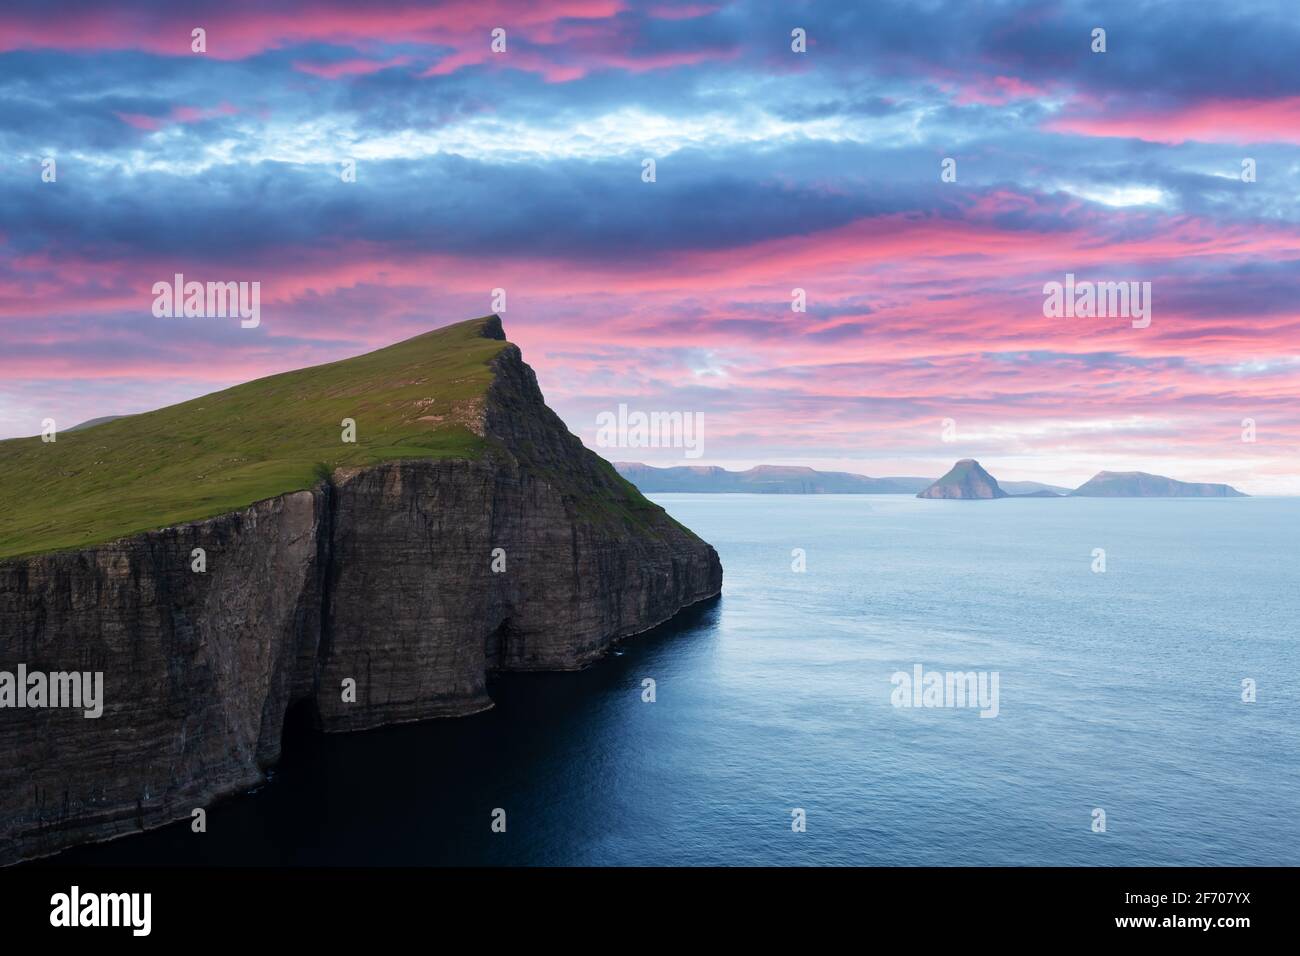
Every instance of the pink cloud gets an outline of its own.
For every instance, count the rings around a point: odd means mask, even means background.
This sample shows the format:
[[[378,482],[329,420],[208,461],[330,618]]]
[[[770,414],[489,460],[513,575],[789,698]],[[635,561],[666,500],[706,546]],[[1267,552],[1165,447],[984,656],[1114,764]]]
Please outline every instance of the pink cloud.
[[[294,61],[293,68],[301,72],[327,79],[336,79],[349,76],[368,75],[391,67],[407,65],[411,57],[399,56],[383,60],[356,58],[332,62]]]
[[[215,107],[204,108],[180,105],[173,106],[165,117],[115,111],[114,115],[123,122],[139,130],[150,132],[156,131],[171,123],[193,124],[221,116],[235,115],[240,111],[231,104],[224,102]]]
[[[319,0],[306,9],[287,5],[268,6],[234,2],[218,6],[200,15],[178,10],[151,10],[147,29],[142,26],[140,15],[125,7],[93,8],[71,18],[52,18],[41,12],[0,11],[0,50],[43,48],[71,50],[136,49],[164,55],[191,56],[191,30],[201,26],[207,34],[207,56],[217,59],[239,59],[270,50],[307,42],[355,44],[362,41],[443,45],[449,38],[488,44],[490,29],[505,24],[525,35],[530,29],[562,19],[608,19],[624,8],[620,0],[554,0],[545,4],[499,0],[453,0],[435,5],[392,3],[355,4],[341,0]]]
[[[1281,142],[1300,144],[1300,96],[1269,100],[1217,99],[1166,109],[1151,109],[1110,113],[1092,111],[1059,117],[1049,122],[1046,127],[1052,131],[1090,136],[1135,138],[1152,142],[1176,144],[1191,141],[1226,143]]]
[[[169,115],[172,120],[182,123],[195,123],[222,116],[236,115],[240,110],[231,104],[223,102],[215,107],[205,108],[186,106],[174,106]]]
[[[735,57],[736,49],[711,47],[665,53],[637,49],[632,35],[613,18],[625,8],[621,0],[558,0],[543,5],[502,0],[457,0],[428,7],[402,4],[353,4],[330,0],[313,5],[309,14],[289,8],[234,4],[214,9],[199,17],[166,10],[153,15],[146,31],[129,12],[108,7],[67,21],[18,12],[0,13],[0,51],[33,48],[73,50],[137,49],[168,56],[191,56],[191,32],[197,26],[206,30],[206,56],[222,60],[235,60],[301,43],[338,43],[353,47],[400,43],[452,49],[421,75],[444,76],[468,66],[491,64],[538,73],[551,83],[571,82],[594,70],[613,68],[642,72]],[[410,54],[391,58],[355,57],[338,61],[299,60],[292,65],[297,71],[331,80],[364,75],[413,62]],[[670,20],[702,15],[712,8],[700,5],[685,7],[666,6],[650,15]],[[491,29],[506,28],[510,52],[499,55],[490,51]]]
[[[983,78],[963,83],[958,86],[955,102],[961,105],[975,104],[988,105],[1003,105],[1014,100],[1040,98],[1049,94],[1048,89],[1011,76],[996,76],[989,78]]]
[[[273,261],[225,262],[217,268],[182,260],[30,255],[9,258],[10,272],[0,272],[0,328],[8,347],[0,359],[0,377],[11,383],[59,378],[169,382],[197,394],[254,377],[344,357],[490,308],[487,289],[509,288],[506,328],[538,371],[546,395],[581,435],[597,408],[632,399],[647,407],[708,409],[712,454],[758,454],[772,446],[816,456],[822,449],[862,447],[920,461],[945,452],[936,438],[942,417],[956,417],[964,430],[1001,435],[991,446],[1008,455],[1131,454],[1190,479],[1215,480],[1214,474],[1187,474],[1178,462],[1232,455],[1260,455],[1260,474],[1289,481],[1275,457],[1300,457],[1300,369],[1289,359],[1300,336],[1300,308],[1238,316],[1181,311],[1160,297],[1194,260],[1217,267],[1300,256],[1300,235],[1279,226],[1220,226],[1193,218],[1119,214],[1091,220],[1079,209],[1067,230],[1006,229],[1007,214],[1034,211],[1043,199],[1004,191],[973,202],[959,222],[911,214],[864,219],[831,231],[733,248],[593,265],[532,256],[434,255],[356,242],[332,250],[287,249]],[[203,281],[220,275],[261,280],[263,327],[248,336],[221,320],[158,320],[149,315],[151,283],[179,271]],[[1157,292],[1153,326],[1135,331],[1127,321],[1044,318],[1041,285],[1067,271],[1097,277],[1150,278]],[[1267,442],[1244,450],[1237,435],[1242,417],[1259,420]],[[790,289],[807,289],[809,313],[790,312]]]
[[[144,131],[154,131],[162,127],[162,121],[155,117],[134,113],[115,111],[113,115],[128,125]]]

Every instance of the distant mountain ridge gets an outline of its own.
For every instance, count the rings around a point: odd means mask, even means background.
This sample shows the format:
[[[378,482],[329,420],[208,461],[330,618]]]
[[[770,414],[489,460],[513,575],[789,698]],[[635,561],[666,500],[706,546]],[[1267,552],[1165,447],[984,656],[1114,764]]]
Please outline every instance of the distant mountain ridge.
[[[1071,489],[1063,487],[1032,481],[1001,481],[999,486],[1011,496],[1037,496],[1041,497],[1064,496],[1071,494]]]
[[[661,468],[633,462],[613,462],[615,469],[643,493],[670,492],[727,493],[822,494],[912,494],[930,484],[930,479],[918,477],[890,477],[876,478],[844,472],[823,472],[808,467],[762,465],[743,471],[731,471],[715,466],[680,466]]]
[[[1068,495],[1080,497],[1249,497],[1226,484],[1183,482],[1142,472],[1116,472],[1102,471]],[[1029,482],[1010,482],[1004,487],[974,459],[963,459],[958,461],[948,473],[917,494],[917,498],[986,500],[1009,497],[1062,497],[1062,490]]]
[[[1162,476],[1139,472],[1118,472],[1102,471],[1072,492],[1072,496],[1089,497],[1249,497],[1226,484],[1184,482]]]
[[[643,493],[697,492],[704,493],[834,494],[912,494],[925,498],[989,500],[1006,497],[1249,497],[1226,484],[1184,482],[1142,472],[1100,472],[1075,490],[1035,481],[998,481],[974,459],[961,459],[944,476],[936,480],[911,476],[873,477],[840,471],[821,471],[805,466],[760,465],[743,471],[730,471],[718,466],[683,466],[657,467],[638,462],[612,462],[617,472]]]

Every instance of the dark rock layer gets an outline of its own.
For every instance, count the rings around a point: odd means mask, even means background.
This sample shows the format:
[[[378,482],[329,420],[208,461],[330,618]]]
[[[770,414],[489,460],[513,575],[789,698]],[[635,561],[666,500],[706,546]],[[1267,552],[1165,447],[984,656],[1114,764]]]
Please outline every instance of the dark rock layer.
[[[495,361],[496,377],[484,402],[481,430],[491,447],[481,460],[414,460],[338,472],[312,490],[286,494],[222,516],[79,550],[0,562],[0,671],[103,671],[105,708],[98,720],[67,709],[0,709],[0,865],[186,818],[197,808],[256,784],[278,759],[285,712],[295,701],[313,699],[322,729],[341,732],[491,707],[485,688],[489,671],[577,669],[600,657],[615,641],[649,628],[720,591],[722,572],[715,550],[632,490],[553,415],[516,347],[508,344]],[[190,571],[191,551],[207,551],[207,573]],[[355,702],[343,701],[344,680],[355,680]],[[504,551],[505,571],[492,570],[494,548]]]

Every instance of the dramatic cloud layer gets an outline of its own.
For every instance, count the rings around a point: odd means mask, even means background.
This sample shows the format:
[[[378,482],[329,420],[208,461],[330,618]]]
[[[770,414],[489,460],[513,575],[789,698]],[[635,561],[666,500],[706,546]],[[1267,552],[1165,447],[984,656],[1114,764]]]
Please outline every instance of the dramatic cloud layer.
[[[506,289],[505,327],[536,367],[550,402],[593,447],[598,412],[618,408],[701,412],[707,463],[802,463],[874,473],[938,474],[957,457],[975,456],[999,476],[1077,482],[1099,469],[1142,468],[1189,480],[1226,480],[1252,492],[1300,493],[1300,21],[1290,3],[764,3],[458,0],[454,2],[101,3],[18,0],[0,8],[0,324],[0,437],[160,406],[263,374],[339,358],[492,309],[492,289]],[[262,324],[253,330],[225,318],[154,318],[152,286],[178,273],[195,280],[261,282]],[[1125,316],[1045,317],[1043,287],[1070,274],[1080,281],[1151,283],[1152,321],[1142,328]],[[608,458],[680,463],[680,450],[600,449]],[[806,290],[807,312],[791,311],[793,289]],[[791,50],[794,29],[806,30],[807,53]],[[940,178],[943,160],[955,160],[955,182]],[[644,159],[656,161],[655,182],[642,181]],[[1106,52],[1093,52],[1095,28],[1105,29]],[[192,51],[194,29],[205,30],[206,51]]]

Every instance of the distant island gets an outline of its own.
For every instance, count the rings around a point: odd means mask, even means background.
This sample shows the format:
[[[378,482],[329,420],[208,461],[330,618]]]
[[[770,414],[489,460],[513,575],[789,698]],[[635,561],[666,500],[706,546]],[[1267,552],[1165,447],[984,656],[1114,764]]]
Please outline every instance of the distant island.
[[[1118,472],[1102,471],[1071,493],[1075,496],[1100,497],[1249,497],[1226,484],[1184,482],[1169,478],[1140,472]]]
[[[614,469],[643,493],[666,492],[815,494],[913,494],[930,484],[931,479],[916,477],[892,477],[876,478],[844,472],[821,472],[808,467],[763,465],[737,472],[713,466],[682,466],[662,468],[631,462],[613,462]]]
[[[996,479],[991,475],[974,459],[961,459],[943,476],[918,493],[917,498],[960,499],[992,499],[1010,497],[1008,493],[1002,489]]]
[[[1000,486],[1011,497],[1059,497],[1068,495],[1072,492],[1068,488],[1031,481],[1000,481]]]
[[[656,467],[637,462],[612,462],[616,471],[643,493],[870,494],[915,494],[918,498],[981,500],[1005,498],[1112,497],[1249,497],[1226,484],[1184,482],[1142,472],[1101,472],[1076,489],[1030,481],[998,481],[974,459],[961,459],[939,480],[913,476],[873,477],[848,472],[821,471],[801,466],[760,465],[743,471],[732,471],[716,466],[688,466]]]
[[[1079,497],[1249,497],[1226,484],[1190,483],[1142,472],[1115,472],[1103,471],[1067,495]],[[1012,497],[1064,497],[1059,491],[1045,488],[1011,494],[974,459],[963,459],[958,461],[948,473],[917,494],[917,498],[978,500]],[[1033,483],[1007,483],[1022,485]]]

